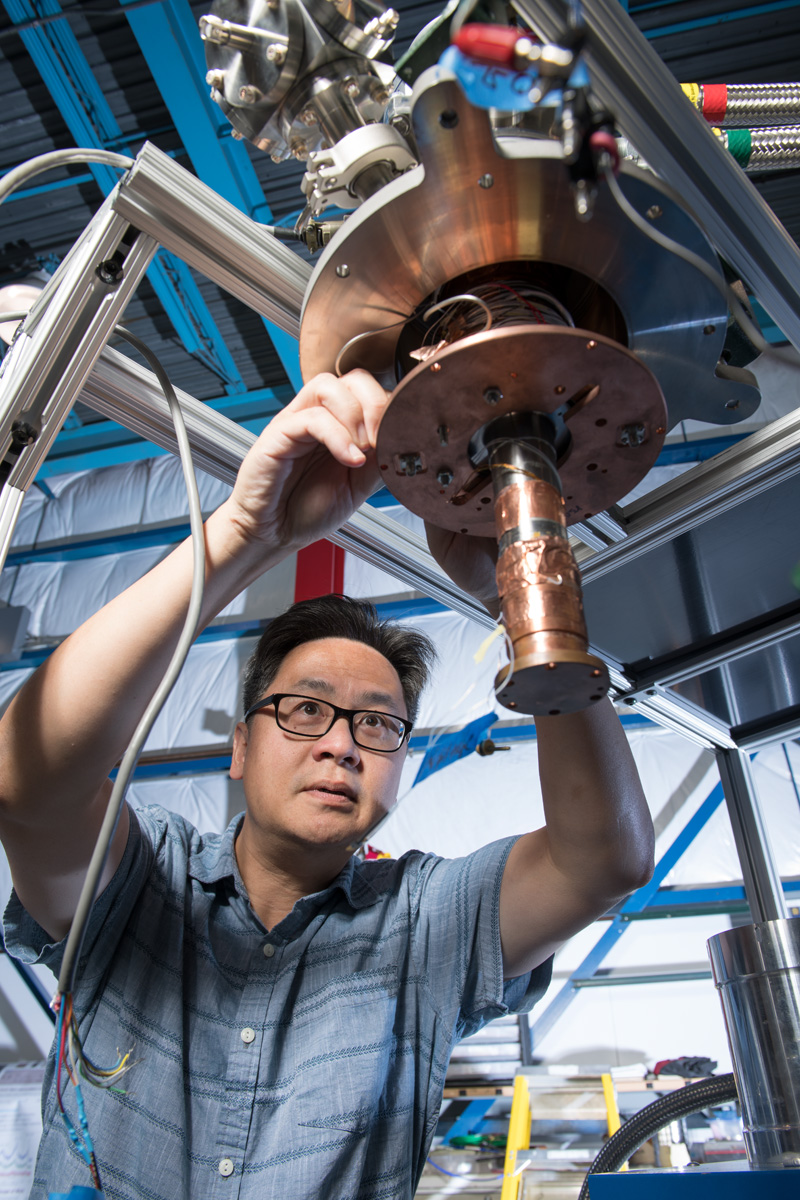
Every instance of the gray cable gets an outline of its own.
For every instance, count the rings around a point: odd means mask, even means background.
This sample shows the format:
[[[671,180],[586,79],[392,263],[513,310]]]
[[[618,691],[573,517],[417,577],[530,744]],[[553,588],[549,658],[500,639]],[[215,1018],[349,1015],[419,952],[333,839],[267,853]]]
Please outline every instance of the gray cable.
[[[43,172],[62,165],[98,163],[124,170],[130,169],[135,159],[117,153],[100,149],[84,148],[73,148],[49,152],[33,158],[8,172],[0,181],[0,205],[15,190],[29,179]]]
[[[662,247],[688,263],[703,274],[724,297],[736,322],[757,350],[762,354],[773,357],[795,368],[800,367],[793,350],[781,350],[768,343],[756,325],[750,318],[733,290],[719,273],[697,254],[652,227],[631,204],[622,191],[606,156],[606,162],[600,161],[600,169],[618,206],[628,218],[643,234]]]
[[[205,578],[205,550],[202,511],[188,437],[182,412],[170,380],[160,362],[150,349],[120,325],[114,330],[139,351],[157,376],[169,405],[174,424],[188,497],[193,554],[193,578],[188,612],[178,641],[167,669],[136,729],[121,762],[69,933],[58,981],[58,992],[62,995],[73,991],[77,966],[91,910],[107,859],[127,788],[142,747],[181,670],[197,631],[202,608]]]

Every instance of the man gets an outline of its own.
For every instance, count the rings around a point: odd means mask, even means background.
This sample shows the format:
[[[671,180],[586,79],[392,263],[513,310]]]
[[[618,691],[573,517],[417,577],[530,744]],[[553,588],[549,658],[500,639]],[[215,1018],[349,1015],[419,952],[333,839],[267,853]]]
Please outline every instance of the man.
[[[547,985],[550,956],[559,944],[649,877],[652,866],[652,826],[627,744],[610,705],[537,722],[547,827],[452,862],[416,854],[399,862],[356,865],[351,850],[396,799],[409,722],[424,673],[426,648],[372,627],[363,636],[352,628],[353,606],[328,602],[297,637],[297,611],[280,618],[248,677],[249,716],[237,726],[231,774],[244,780],[247,814],[221,837],[202,837],[186,823],[159,810],[122,814],[87,935],[74,1001],[85,1050],[100,1068],[135,1042],[136,1065],[122,1093],[84,1089],[90,1127],[108,1200],[250,1200],[255,1197],[385,1200],[412,1197],[436,1121],[447,1059],[455,1041],[494,1016],[531,1007]],[[16,887],[5,918],[6,945],[22,959],[57,965],[110,789],[107,779],[168,662],[188,603],[192,552],[186,543],[64,641],[18,695],[0,724],[0,828]],[[340,525],[378,484],[374,446],[387,395],[369,375],[357,371],[342,379],[318,376],[272,422],[245,459],[230,497],[206,522],[206,622],[265,569]],[[32,1194],[36,1199],[89,1180],[59,1121],[52,1057],[44,1098],[45,1130]],[[432,548],[456,581],[496,610],[490,543],[431,532]]]

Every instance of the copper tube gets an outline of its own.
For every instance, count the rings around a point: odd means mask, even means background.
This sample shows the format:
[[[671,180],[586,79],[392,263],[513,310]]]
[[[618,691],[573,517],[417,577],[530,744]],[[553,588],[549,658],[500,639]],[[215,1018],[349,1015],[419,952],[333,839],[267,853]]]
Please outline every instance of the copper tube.
[[[503,419],[488,428],[486,441],[495,489],[495,523],[499,546],[496,574],[505,627],[512,647],[512,664],[497,676],[498,698],[509,707],[538,714],[574,711],[600,699],[607,689],[609,676],[603,663],[589,652],[579,571],[569,542],[555,454],[555,432],[533,414],[528,414],[529,429],[519,415]]]
[[[563,499],[556,488],[539,478],[526,477],[502,490],[495,500],[495,516],[498,540],[508,530],[521,525],[528,519],[542,519],[557,522],[564,527],[564,538],[567,538]]]

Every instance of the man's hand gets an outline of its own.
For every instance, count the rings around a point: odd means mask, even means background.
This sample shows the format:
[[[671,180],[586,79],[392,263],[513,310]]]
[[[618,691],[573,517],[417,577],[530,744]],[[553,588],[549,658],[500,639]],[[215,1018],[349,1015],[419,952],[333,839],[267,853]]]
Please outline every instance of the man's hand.
[[[498,548],[496,538],[461,534],[442,529],[425,522],[425,529],[429,548],[436,561],[455,583],[485,606],[492,616],[498,618],[500,614],[500,603],[496,585],[495,571]]]
[[[337,529],[372,493],[380,481],[374,449],[380,421],[388,404],[388,395],[372,376],[358,369],[341,378],[326,374],[316,376],[270,423],[249,452],[241,466],[226,514],[248,540],[258,541],[271,550],[293,551]]]

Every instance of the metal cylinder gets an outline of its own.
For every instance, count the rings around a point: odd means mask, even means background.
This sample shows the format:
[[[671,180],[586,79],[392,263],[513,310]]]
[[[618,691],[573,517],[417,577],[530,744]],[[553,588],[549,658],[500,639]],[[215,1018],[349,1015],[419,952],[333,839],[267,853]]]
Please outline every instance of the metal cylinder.
[[[608,689],[607,668],[588,649],[579,572],[568,538],[556,458],[556,431],[552,421],[541,413],[518,413],[497,418],[481,431],[493,480],[498,547],[497,582],[513,661],[497,677],[498,698],[506,707],[536,715],[555,715],[575,711],[601,699]]]
[[[709,939],[708,946],[714,980],[720,995],[742,1109],[745,1143],[750,1164],[765,1167],[800,1167],[800,918],[767,921],[724,932]]]

